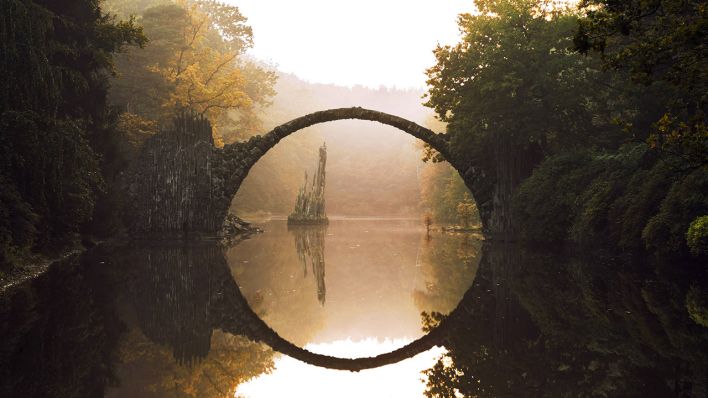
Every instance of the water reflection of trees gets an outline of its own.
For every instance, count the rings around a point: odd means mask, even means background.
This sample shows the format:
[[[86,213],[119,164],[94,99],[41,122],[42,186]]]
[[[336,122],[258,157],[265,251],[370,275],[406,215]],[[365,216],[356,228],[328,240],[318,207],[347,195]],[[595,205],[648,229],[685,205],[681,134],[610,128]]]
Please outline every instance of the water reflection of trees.
[[[97,266],[98,260],[93,256],[73,257],[52,266],[47,272],[31,280],[8,289],[0,294],[0,397],[102,397],[106,387],[116,382],[115,351],[121,336],[125,330],[118,316],[114,301],[116,290],[108,270],[102,266]]]
[[[150,242],[142,245],[134,245],[117,253],[130,277],[128,300],[135,320],[119,350],[121,376],[130,382],[111,392],[115,396],[142,396],[155,397],[171,395],[198,397],[232,396],[239,384],[272,368],[272,350],[243,336],[223,332],[224,324],[230,332],[249,328],[242,313],[249,312],[245,299],[235,305],[232,298],[237,290],[226,265],[222,249],[216,242],[206,242],[174,245],[164,242]],[[257,308],[258,299],[250,301]]]
[[[299,261],[303,270],[303,277],[307,276],[309,263],[312,273],[317,285],[317,297],[320,304],[324,305],[326,297],[325,274],[325,261],[324,254],[325,244],[326,226],[306,225],[289,225],[288,230],[293,234]]]
[[[417,307],[422,311],[434,311],[447,314],[454,309],[474,280],[481,254],[482,239],[469,234],[439,234],[432,240],[422,240],[416,265],[419,267],[425,281],[425,288],[414,290],[414,300]]]
[[[174,360],[171,348],[151,341],[138,329],[131,329],[121,345],[119,354],[122,384],[110,392],[109,397],[123,397],[127,396],[154,397],[176,396],[201,398],[218,397],[233,397],[238,386],[248,380],[272,369],[272,351],[259,344],[252,343],[242,336],[232,335],[216,329],[212,335],[210,351],[204,358],[187,366],[179,364]]]
[[[661,264],[639,264],[589,257],[572,257],[519,251],[509,247],[491,248],[485,253],[474,283],[457,309],[446,319],[438,315],[425,319],[429,326],[442,318],[446,328],[445,347],[450,351],[425,373],[428,377],[427,397],[479,396],[706,396],[708,381],[708,330],[691,320],[686,310],[685,299],[690,285],[697,276],[704,278],[704,272],[685,273],[689,266],[678,272]]]
[[[690,317],[689,310],[706,311],[693,296],[706,291],[705,271],[699,265],[683,262],[681,268],[645,261],[641,264],[593,256],[555,256],[493,245],[484,250],[474,283],[451,315],[426,317],[427,326],[440,322],[441,326],[422,347],[415,347],[384,358],[366,358],[357,362],[317,356],[279,340],[256,319],[231,277],[220,249],[215,243],[199,247],[150,245],[144,247],[130,246],[128,255],[121,251],[104,252],[69,261],[0,297],[0,396],[102,396],[108,384],[121,384],[107,392],[107,396],[232,396],[237,384],[272,368],[272,350],[248,340],[263,340],[285,353],[320,366],[361,369],[402,360],[433,344],[443,344],[449,352],[428,371],[428,396],[445,397],[459,393],[469,396],[706,396],[708,383],[708,329]],[[126,282],[129,287],[124,298],[117,287]],[[97,265],[105,259],[116,259],[114,263]],[[41,383],[27,382],[28,373]]]

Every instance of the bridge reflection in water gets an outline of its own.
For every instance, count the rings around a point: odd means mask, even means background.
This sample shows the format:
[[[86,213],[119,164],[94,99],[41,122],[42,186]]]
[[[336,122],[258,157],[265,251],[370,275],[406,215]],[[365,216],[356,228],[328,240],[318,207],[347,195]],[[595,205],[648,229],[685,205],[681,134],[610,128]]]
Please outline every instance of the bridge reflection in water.
[[[173,345],[176,358],[188,362],[204,356],[209,329],[218,329],[264,343],[287,356],[318,367],[355,371],[396,363],[438,346],[447,349],[443,359],[426,371],[431,388],[453,387],[467,395],[491,396],[519,394],[565,396],[587,391],[629,392],[639,391],[650,396],[665,395],[705,396],[708,364],[708,330],[693,322],[683,310],[683,303],[691,287],[684,273],[671,272],[662,263],[639,263],[598,256],[577,257],[523,250],[512,245],[489,245],[483,250],[476,278],[457,306],[446,316],[432,314],[423,321],[431,331],[419,339],[389,353],[356,359],[342,358],[313,353],[284,340],[261,320],[248,304],[232,278],[220,249],[215,244],[176,249],[151,245],[136,252],[143,258],[142,288],[156,292],[155,299],[141,298],[135,301],[147,312],[160,314],[160,325],[144,325],[146,333]],[[174,329],[179,331],[149,331],[151,327]],[[301,367],[292,364],[290,372],[300,372]],[[316,371],[297,374],[318,377]],[[652,270],[663,270],[660,280]],[[169,292],[171,300],[159,299]]]
[[[129,253],[125,258],[126,263],[134,265],[133,271],[138,273],[132,278],[134,285],[130,290],[140,327],[148,338],[157,343],[171,346],[176,360],[189,364],[204,358],[208,354],[212,330],[218,329],[231,334],[243,336],[253,341],[264,343],[277,351],[311,365],[333,369],[356,371],[395,363],[427,350],[440,343],[440,335],[436,330],[394,351],[371,357],[357,358],[341,358],[310,352],[284,339],[268,326],[250,306],[237,285],[227,265],[222,248],[217,242],[207,242],[174,245],[164,242],[146,242],[140,245],[131,245]],[[315,276],[324,278],[323,245],[317,246],[316,239],[323,241],[324,230],[297,231],[296,240],[308,248],[302,253],[316,259],[313,265]],[[318,295],[324,295],[324,285],[320,291],[318,280]]]
[[[511,246],[488,245],[483,251],[475,281],[451,314],[424,317],[431,333],[391,353],[360,359],[340,358],[309,352],[284,340],[261,320],[258,297],[245,298],[236,284],[219,245],[213,242],[173,245],[162,242],[145,242],[122,248],[103,247],[60,264],[34,280],[14,287],[0,296],[0,396],[128,396],[160,396],[182,391],[196,392],[200,396],[233,396],[236,386],[273,368],[273,352],[254,342],[261,342],[291,357],[315,366],[356,371],[401,361],[436,345],[445,346],[445,356],[427,371],[429,388],[456,390],[468,396],[576,396],[589,391],[614,396],[706,396],[708,381],[708,329],[701,325],[685,310],[706,283],[700,266],[688,263],[680,270],[670,264],[584,255],[536,253]],[[27,383],[25,374],[32,374],[43,383]],[[334,389],[328,395],[342,395]]]

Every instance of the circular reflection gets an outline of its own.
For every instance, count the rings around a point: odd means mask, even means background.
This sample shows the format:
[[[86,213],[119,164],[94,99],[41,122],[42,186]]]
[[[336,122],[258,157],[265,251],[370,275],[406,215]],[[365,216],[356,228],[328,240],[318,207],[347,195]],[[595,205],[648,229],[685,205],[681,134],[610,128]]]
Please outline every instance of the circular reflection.
[[[474,279],[478,265],[481,240],[465,234],[434,234],[433,239],[427,239],[425,230],[417,220],[398,220],[376,219],[352,220],[332,219],[328,227],[288,227],[284,220],[274,220],[261,225],[267,232],[240,243],[226,252],[227,260],[237,284],[264,321],[281,336],[299,346],[309,345],[321,348],[318,353],[332,355],[331,346],[350,343],[352,350],[346,356],[357,357],[381,354],[381,350],[397,349],[423,336],[427,318],[420,314],[440,313],[448,314],[457,304]],[[356,342],[371,340],[381,344],[357,346]]]
[[[177,244],[167,241],[152,242],[135,242],[122,250],[116,250],[113,254],[117,261],[130,276],[131,284],[129,299],[135,311],[138,325],[147,338],[156,343],[169,346],[176,360],[183,363],[196,363],[204,359],[213,350],[211,335],[215,329],[233,336],[240,335],[252,341],[265,343],[274,350],[311,365],[333,369],[356,371],[393,364],[443,344],[444,322],[425,334],[392,351],[376,355],[371,351],[359,358],[356,352],[343,352],[356,358],[343,358],[309,351],[281,336],[263,321],[264,309],[262,305],[251,306],[233,278],[220,244],[213,241],[205,241]],[[250,302],[259,302],[251,296]]]

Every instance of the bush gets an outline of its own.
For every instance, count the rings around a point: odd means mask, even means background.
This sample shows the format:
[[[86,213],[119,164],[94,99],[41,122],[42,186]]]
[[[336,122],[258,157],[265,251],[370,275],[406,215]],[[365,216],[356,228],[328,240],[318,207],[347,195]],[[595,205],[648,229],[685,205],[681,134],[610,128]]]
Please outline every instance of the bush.
[[[674,176],[675,181],[661,203],[658,213],[651,218],[642,232],[642,237],[648,250],[661,252],[674,253],[688,251],[686,232],[693,221],[698,217],[708,213],[708,172],[703,168],[684,176]]]
[[[581,152],[561,155],[549,158],[538,166],[533,173],[520,187],[514,199],[513,207],[521,228],[521,238],[527,241],[542,242],[557,242],[567,240],[569,230],[579,211],[579,203],[580,187],[586,187],[595,177],[599,171],[593,168],[592,159],[589,153]]]
[[[708,213],[708,174],[704,168],[692,170],[674,170],[644,144],[627,144],[615,152],[591,153],[587,151],[563,154],[547,158],[520,187],[514,200],[514,207],[521,230],[522,239],[528,241],[553,242],[569,241],[589,246],[605,246],[619,250],[649,250],[656,253],[677,254],[688,252],[687,239],[698,254],[706,249],[706,221],[700,221],[696,218]],[[688,229],[692,221],[696,222],[695,228]]]
[[[708,297],[704,291],[694,285],[689,290],[686,296],[686,308],[691,319],[698,324],[708,328]]]
[[[686,238],[687,244],[692,254],[697,256],[708,254],[708,215],[704,215],[693,220],[693,221],[690,225],[686,234]]]

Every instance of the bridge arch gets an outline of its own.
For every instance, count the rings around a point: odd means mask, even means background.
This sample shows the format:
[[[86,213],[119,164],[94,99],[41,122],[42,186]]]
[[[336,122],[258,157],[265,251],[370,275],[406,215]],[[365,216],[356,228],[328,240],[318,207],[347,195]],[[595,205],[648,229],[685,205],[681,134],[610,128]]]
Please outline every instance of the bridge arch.
[[[397,363],[437,346],[445,346],[448,333],[448,319],[455,319],[461,311],[461,304],[480,293],[470,288],[458,305],[439,325],[428,333],[400,348],[371,357],[345,358],[314,353],[293,343],[279,335],[252,309],[231,272],[222,245],[212,240],[198,240],[189,242],[166,240],[132,242],[112,252],[121,267],[131,273],[130,282],[133,286],[129,291],[141,329],[146,336],[157,343],[172,347],[176,359],[186,363],[205,357],[210,349],[211,333],[215,328],[234,335],[243,336],[254,342],[262,342],[274,350],[310,365],[338,370],[359,371]]]
[[[394,127],[424,142],[440,153],[460,174],[478,205],[484,231],[486,230],[492,206],[491,190],[482,171],[458,161],[451,153],[446,135],[436,133],[409,120],[383,112],[357,107],[318,111],[295,119],[276,127],[266,134],[252,137],[248,141],[230,144],[220,148],[215,148],[210,123],[204,118],[185,111],[176,116],[171,127],[148,140],[131,175],[127,188],[132,199],[129,203],[130,228],[135,235],[185,235],[192,234],[214,236],[219,234],[233,199],[241,184],[255,163],[284,138],[302,129],[325,122],[354,119],[377,122]]]
[[[314,125],[334,121],[352,119],[377,122],[394,127],[426,143],[439,153],[461,174],[463,170],[458,166],[450,154],[447,138],[444,134],[438,134],[407,119],[379,111],[358,107],[338,108],[315,112],[292,120],[276,127],[264,135],[253,137],[244,143],[237,143],[226,145],[223,149],[224,161],[232,165],[238,162],[228,160],[233,157],[244,160],[234,168],[231,174],[225,176],[224,195],[233,198],[250,170],[265,154],[269,150],[277,145],[282,139],[303,129]],[[230,204],[230,200],[226,207],[221,210],[221,219],[226,218]],[[474,197],[474,191],[468,186]]]
[[[314,353],[293,343],[282,337],[253,311],[238,287],[231,279],[223,288],[221,297],[223,301],[215,306],[214,310],[221,315],[220,319],[213,325],[229,333],[242,335],[253,341],[262,342],[276,351],[310,365],[330,369],[352,371],[356,372],[397,363],[437,346],[443,346],[446,330],[445,321],[428,333],[400,348],[371,357],[346,358]],[[238,314],[236,317],[224,314]]]

